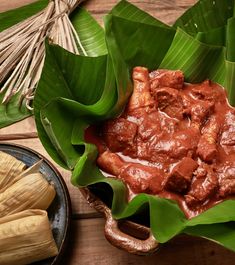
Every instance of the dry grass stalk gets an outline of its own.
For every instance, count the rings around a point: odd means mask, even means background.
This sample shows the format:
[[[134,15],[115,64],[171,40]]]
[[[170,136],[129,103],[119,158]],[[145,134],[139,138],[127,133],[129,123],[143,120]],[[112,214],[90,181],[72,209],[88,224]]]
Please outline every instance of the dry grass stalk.
[[[20,100],[19,105],[20,107],[24,99],[26,105],[29,110],[32,110],[31,103],[34,97],[34,93],[40,78],[44,63],[45,55],[45,40],[47,36],[51,42],[59,45],[65,49],[75,54],[79,54],[78,47],[79,46],[85,56],[86,52],[82,46],[78,35],[69,19],[69,15],[83,0],[52,0],[45,9],[33,16],[7,29],[0,33],[0,84],[4,84],[0,89],[0,93],[5,93],[2,103],[6,105],[15,94],[20,93]]]

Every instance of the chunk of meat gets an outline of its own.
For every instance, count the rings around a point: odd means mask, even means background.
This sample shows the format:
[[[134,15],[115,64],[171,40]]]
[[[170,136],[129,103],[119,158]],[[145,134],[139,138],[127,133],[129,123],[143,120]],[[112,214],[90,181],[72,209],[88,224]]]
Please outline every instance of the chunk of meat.
[[[222,104],[226,104],[226,93],[224,89],[220,86],[218,84],[214,83],[209,80],[205,80],[205,81],[199,84],[194,84],[190,85],[190,94],[194,99],[199,100],[203,100],[213,102],[218,102]]]
[[[179,129],[179,123],[181,127],[181,124],[183,129],[184,125],[183,127],[183,122],[181,119],[180,123],[178,120],[174,119],[173,119],[164,113],[163,112],[159,112],[159,118],[161,131],[164,133],[169,133],[167,134],[171,135]]]
[[[189,157],[193,157],[196,152],[197,147],[199,139],[199,132],[197,129],[191,128],[187,128],[189,129],[182,130],[178,132],[175,132],[171,138],[172,146],[171,151],[172,152],[168,154],[173,158],[178,158]]]
[[[151,96],[150,91],[149,73],[147,68],[141,67],[135,67],[133,70],[133,79],[134,85],[133,92],[130,98],[129,102],[127,106],[127,112],[131,112],[139,108],[153,107],[156,104]]]
[[[223,179],[220,183],[220,188],[219,193],[220,197],[226,197],[230,195],[234,195],[235,193],[235,180],[234,178],[228,179],[230,178],[227,178]]]
[[[165,134],[156,136],[151,138],[147,141],[143,142],[141,139],[137,138],[137,156],[140,158],[155,162],[162,160],[161,157],[168,163],[173,159],[179,160],[185,157],[192,157],[195,155],[198,143],[199,137],[199,132],[194,129],[186,129],[172,134],[164,133]]]
[[[211,85],[211,81],[209,80],[205,80],[205,81],[199,84],[197,84],[191,85],[191,93],[192,97],[198,100],[203,100],[212,101],[214,100],[213,87]]]
[[[151,194],[157,194],[162,191],[163,188],[164,172],[155,167],[150,167],[135,163],[129,163],[129,165],[123,170],[119,176],[119,178],[123,179],[129,186],[134,193],[143,193],[143,192]]]
[[[139,124],[138,129],[138,139],[140,139],[142,141],[146,141],[150,140],[154,137],[156,137],[159,135],[161,135],[161,124],[159,115],[160,114],[156,111],[148,115],[144,116],[144,117],[141,123]]]
[[[214,109],[214,105],[213,101],[212,103],[208,101],[200,101],[196,103],[194,103],[191,107],[190,113],[192,124],[193,122],[196,127],[200,128],[201,126],[204,122],[207,117],[213,113]]]
[[[156,90],[152,93],[156,101],[157,101],[159,110],[163,111],[164,112],[171,117],[179,119],[182,119],[183,117],[183,104],[179,91],[175,89],[168,87],[164,87]]]
[[[195,177],[191,185],[190,190],[186,196],[185,194],[185,200],[189,207],[195,207],[199,205],[199,203],[203,203],[211,197],[217,192],[218,188],[218,179],[216,174],[210,166],[204,163],[198,168],[198,169]]]
[[[104,151],[106,152],[101,153],[98,158],[97,161],[98,166],[103,170],[108,173],[112,175],[117,176],[121,173],[121,169],[125,166],[125,162],[116,154],[109,151]]]
[[[184,75],[182,71],[178,70],[174,71],[175,70],[170,70],[160,69],[150,73],[151,91],[153,91],[158,88],[163,87],[169,87],[177,89],[179,89],[183,88],[184,82]]]
[[[222,132],[220,142],[220,144],[224,145],[231,146],[235,145],[235,113],[231,111],[228,111],[225,116],[225,120],[223,125],[222,128]]]
[[[221,175],[220,173],[219,176],[219,184],[220,188],[219,189],[219,193],[220,197],[224,197],[223,198],[230,195],[234,195],[235,193],[235,165],[229,165],[222,169]]]
[[[207,162],[209,163],[216,159],[217,155],[217,148],[215,143],[209,143],[206,137],[202,137],[199,142],[198,148],[197,151],[198,154],[202,160]]]
[[[155,167],[151,167],[135,163],[124,162],[118,155],[109,151],[105,151],[104,153],[100,154],[97,160],[97,163],[100,168],[106,172],[119,178],[123,180],[127,184],[128,184],[131,189],[134,193],[139,193],[144,192],[152,194],[158,194],[162,189],[162,185],[164,177],[164,172],[159,169]]]
[[[169,190],[181,193],[186,191],[191,183],[192,178],[193,176],[193,172],[197,169],[198,165],[196,161],[195,162],[192,158],[186,157],[184,157],[173,169],[172,171],[167,178],[165,184],[165,188]]]
[[[217,120],[215,115],[213,116],[212,116],[204,128],[202,134],[201,138],[200,138],[198,146],[197,153],[201,159],[207,162],[212,162],[217,156],[217,140],[220,129],[220,124]]]
[[[116,118],[118,119],[111,120],[106,122],[103,127],[103,133],[105,141],[110,150],[114,152],[121,152],[131,154],[134,156],[136,153],[137,147],[135,142],[135,138],[137,133],[138,128],[136,124],[123,118]]]

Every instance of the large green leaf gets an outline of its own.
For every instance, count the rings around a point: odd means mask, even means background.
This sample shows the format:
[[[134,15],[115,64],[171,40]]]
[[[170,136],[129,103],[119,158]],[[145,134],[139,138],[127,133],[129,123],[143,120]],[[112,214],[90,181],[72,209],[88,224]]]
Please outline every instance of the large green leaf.
[[[36,2],[31,4],[12,10],[2,13],[0,13],[0,32],[34,15],[40,11],[48,5],[49,0],[39,0]]]
[[[143,23],[155,26],[159,26],[168,28],[170,27],[159,20],[158,20],[147,13],[138,8],[134,5],[124,0],[122,0],[111,10],[110,14],[111,14],[118,17],[130,20],[130,21]]]
[[[105,19],[107,45],[110,53],[113,57],[113,61],[117,62],[123,60],[126,64],[130,72],[134,66],[138,65],[142,65],[147,67],[151,69],[157,68],[160,64],[170,46],[175,33],[174,29],[162,27],[144,23],[131,21],[117,16],[112,15],[108,15]],[[120,52],[119,56],[117,56],[117,50]],[[159,40],[159,35],[161,37]],[[115,70],[117,67],[115,65]]]
[[[145,66],[151,69],[162,67],[173,69],[182,69],[185,73],[187,82],[199,82],[203,79],[208,78],[226,85],[229,97],[231,103],[235,103],[234,91],[235,74],[233,42],[234,38],[233,1],[228,0],[224,1],[201,0],[198,4],[183,15],[177,22],[178,29],[167,26],[125,1],[120,2],[105,19],[105,33],[108,55],[100,57],[85,58],[81,56],[73,56],[58,47],[48,46],[45,66],[39,88],[35,100],[35,110],[36,120],[39,136],[44,146],[52,157],[63,166],[72,169],[72,183],[76,186],[92,186],[94,190],[101,184],[111,187],[112,191],[111,205],[113,217],[119,219],[137,216],[142,209],[149,212],[151,229],[158,242],[165,243],[179,233],[186,233],[207,238],[235,251],[234,236],[235,211],[231,211],[235,206],[235,200],[227,200],[192,219],[188,221],[175,201],[169,200],[146,194],[139,194],[131,202],[127,202],[126,187],[120,180],[104,177],[96,165],[97,150],[95,146],[84,141],[84,131],[89,125],[116,115],[122,110],[131,92],[132,87],[131,76],[132,68],[137,65]],[[90,87],[85,75],[91,78]],[[213,20],[213,14],[218,14],[217,18]],[[96,80],[99,75],[101,77],[98,84]],[[85,72],[78,68],[84,67]],[[197,22],[197,27],[192,25]]]
[[[78,8],[71,14],[70,18],[73,25],[78,35],[84,50],[79,49],[82,55],[95,56],[103,55],[107,53],[107,50],[105,42],[104,31],[102,28],[95,19],[91,16],[89,12],[82,8]],[[85,55],[84,53],[85,50]]]
[[[116,98],[115,85],[112,68],[108,62],[107,55],[96,57],[91,57],[77,56],[57,46],[46,45],[46,56],[44,68],[42,74],[34,100],[35,116],[39,137],[50,155],[62,166],[71,168],[73,164],[71,160],[75,161],[80,154],[73,151],[74,147],[69,148],[67,145],[68,139],[71,139],[72,131],[71,123],[77,119],[75,118],[85,116],[91,119],[93,116],[98,117],[106,117],[109,110]],[[62,129],[58,127],[58,124],[64,124]],[[73,152],[72,157],[70,159],[70,152]],[[43,111],[40,115],[40,111],[43,107]],[[66,112],[66,116],[61,114]],[[55,140],[56,136],[60,138]]]
[[[213,46],[205,44],[195,39],[190,35],[180,29],[178,29],[170,48],[161,63],[160,67],[168,69],[181,69],[185,73],[186,81],[191,82],[200,82],[208,78],[216,82],[220,82],[224,85],[225,77],[225,70],[224,72],[225,61],[224,48],[220,46]],[[209,60],[210,64],[207,64]]]
[[[227,19],[233,16],[234,0],[202,0],[197,2],[194,6],[190,8],[178,19],[174,25],[176,27],[180,27],[187,32],[192,34],[196,34],[198,32],[206,32],[215,29],[224,25],[226,25]]]
[[[233,251],[234,251],[235,247],[235,243],[234,239],[235,235],[235,224],[234,222],[231,222],[227,223],[214,224],[206,225],[200,225],[193,227],[189,229],[185,229],[184,232],[190,235],[196,236],[200,236],[210,240],[214,241],[227,248]]]

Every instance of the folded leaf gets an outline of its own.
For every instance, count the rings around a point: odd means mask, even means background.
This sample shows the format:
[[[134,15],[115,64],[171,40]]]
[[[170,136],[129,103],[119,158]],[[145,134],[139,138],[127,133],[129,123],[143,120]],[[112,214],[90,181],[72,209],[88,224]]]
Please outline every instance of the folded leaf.
[[[82,8],[78,8],[71,14],[70,18],[73,25],[77,33],[86,53],[86,55],[90,56],[94,56],[105,55],[107,52],[104,34],[103,30],[96,20],[91,16],[89,12]],[[83,51],[80,48],[80,54],[85,55]]]
[[[38,132],[42,142],[45,145],[48,152],[60,165],[71,168],[74,163],[68,161],[77,161],[77,151],[71,155],[68,153],[75,148],[71,148],[68,152],[64,151],[64,146],[67,146],[68,139],[71,139],[73,123],[78,117],[85,116],[105,116],[113,103],[115,96],[115,82],[114,85],[114,92],[110,90],[110,84],[104,82],[110,82],[110,77],[106,81],[106,74],[107,56],[95,57],[89,57],[77,56],[57,46],[51,46],[47,45],[46,51],[47,51],[43,73],[36,93],[34,102],[36,123]],[[54,122],[58,127],[58,124],[66,124],[66,126],[54,128]],[[41,115],[39,111],[44,106]],[[67,155],[72,158],[66,159]],[[59,136],[60,140],[54,138]],[[112,71],[112,69],[107,69],[107,71]],[[55,145],[59,155],[55,150]],[[110,73],[107,76],[112,77]],[[61,145],[60,141],[64,142]]]
[[[203,32],[215,29],[222,26],[226,24],[227,19],[233,16],[234,0],[202,0],[197,2],[194,6],[188,9],[181,17],[177,19],[174,25],[176,27],[180,27],[185,31],[194,35],[198,32]]]
[[[122,18],[127,19],[134,22],[139,22],[155,26],[159,26],[163,27],[170,28],[170,27],[159,20],[158,20],[147,13],[138,8],[132,4],[124,0],[122,0],[111,10],[110,14],[114,15],[114,16]]]
[[[160,68],[173,69],[180,69],[185,73],[186,81],[191,82],[200,82],[208,78],[216,82],[224,83],[225,76],[225,72],[220,70],[220,66],[224,68],[225,60],[224,50],[223,47],[204,44],[182,30],[178,29],[170,48],[166,55],[161,63]],[[210,64],[207,63],[210,62]]]

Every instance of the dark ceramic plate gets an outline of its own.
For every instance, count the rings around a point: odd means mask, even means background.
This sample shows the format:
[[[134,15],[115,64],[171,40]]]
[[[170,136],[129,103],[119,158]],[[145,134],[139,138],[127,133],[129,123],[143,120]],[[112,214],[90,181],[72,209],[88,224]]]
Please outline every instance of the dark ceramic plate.
[[[58,247],[59,253],[56,257],[31,264],[34,265],[52,265],[59,264],[62,258],[63,253],[65,249],[67,238],[68,240],[68,233],[71,215],[71,206],[69,194],[65,183],[63,179],[59,173],[53,165],[45,158],[41,155],[34,151],[28,148],[23,147],[23,146],[7,144],[0,144],[0,150],[9,154],[22,161],[29,167],[31,166],[40,160],[43,160],[40,168],[40,172],[46,177],[48,181],[53,182],[55,187],[56,192],[56,196],[52,204],[48,209],[48,213],[52,228],[53,235],[55,240]]]

